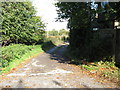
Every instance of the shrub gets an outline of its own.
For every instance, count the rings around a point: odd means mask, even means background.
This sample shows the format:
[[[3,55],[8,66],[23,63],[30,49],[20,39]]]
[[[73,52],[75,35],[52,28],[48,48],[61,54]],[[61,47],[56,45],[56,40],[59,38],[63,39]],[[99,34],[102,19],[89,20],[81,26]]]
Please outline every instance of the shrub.
[[[24,54],[29,52],[33,50],[35,46],[28,46],[21,44],[13,44],[9,46],[2,47],[2,55],[1,56],[2,60],[0,61],[0,65],[3,67],[5,67],[9,65],[9,63],[16,59],[20,59]]]

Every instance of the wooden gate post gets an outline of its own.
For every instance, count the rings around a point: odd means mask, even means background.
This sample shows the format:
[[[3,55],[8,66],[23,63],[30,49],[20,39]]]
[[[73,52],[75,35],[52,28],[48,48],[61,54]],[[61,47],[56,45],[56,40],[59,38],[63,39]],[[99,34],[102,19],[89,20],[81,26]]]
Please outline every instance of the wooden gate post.
[[[115,35],[116,33],[115,37],[116,36],[115,49],[115,58],[116,66],[120,68],[120,29],[117,29]]]

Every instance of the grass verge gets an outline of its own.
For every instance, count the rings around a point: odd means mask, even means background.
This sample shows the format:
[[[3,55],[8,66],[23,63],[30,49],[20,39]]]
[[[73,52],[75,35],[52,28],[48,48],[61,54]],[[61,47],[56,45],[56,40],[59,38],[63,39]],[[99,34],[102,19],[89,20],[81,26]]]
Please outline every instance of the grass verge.
[[[40,45],[29,45],[29,46],[21,44],[13,44],[9,46],[2,47],[2,54],[1,56],[2,60],[0,60],[0,75],[4,73],[6,73],[17,67],[19,65],[26,60],[32,57],[33,56],[34,56],[40,53],[48,50],[53,47],[54,47],[53,43],[47,42],[44,43]],[[44,50],[43,48],[44,46]]]
[[[0,74],[5,73],[6,73],[17,66],[25,60],[31,57],[32,56],[33,56],[40,53],[40,52],[44,52],[43,51],[41,47],[41,45],[33,45],[35,46],[31,45],[30,46],[15,44],[17,45],[13,45],[5,47],[3,47],[5,48],[1,51],[4,52],[3,50],[5,50],[6,53],[2,54],[2,62],[1,60],[2,65],[1,69]],[[19,54],[23,51],[25,51],[26,48],[27,49],[29,50],[26,50],[27,51],[22,54]],[[17,52],[18,50],[18,54],[16,51],[16,55],[14,51],[16,49]],[[8,51],[7,53],[5,49],[6,49],[6,47]],[[6,55],[6,59],[5,57]]]

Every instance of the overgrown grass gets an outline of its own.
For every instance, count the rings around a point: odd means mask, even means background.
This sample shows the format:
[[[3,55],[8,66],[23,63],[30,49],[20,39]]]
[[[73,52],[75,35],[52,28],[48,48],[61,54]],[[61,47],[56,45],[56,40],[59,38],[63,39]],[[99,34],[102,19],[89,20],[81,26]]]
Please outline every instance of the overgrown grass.
[[[110,79],[114,78],[118,79],[119,77],[119,71],[120,69],[115,66],[115,62],[111,62],[105,61],[106,62],[100,61],[99,62],[95,62],[89,63],[91,62],[86,63],[88,62],[81,64],[82,68],[83,68],[91,72],[92,73],[99,73],[99,75],[107,78],[112,78]]]
[[[27,59],[28,59],[32,56],[39,54],[40,52],[44,52],[43,47],[44,45],[44,49],[47,50],[53,47],[54,45],[52,43],[46,42],[40,45],[29,45],[29,46],[22,44],[13,44],[9,46],[2,47],[2,55],[0,57],[1,58],[0,63],[0,74],[5,73],[9,71],[14,68]]]

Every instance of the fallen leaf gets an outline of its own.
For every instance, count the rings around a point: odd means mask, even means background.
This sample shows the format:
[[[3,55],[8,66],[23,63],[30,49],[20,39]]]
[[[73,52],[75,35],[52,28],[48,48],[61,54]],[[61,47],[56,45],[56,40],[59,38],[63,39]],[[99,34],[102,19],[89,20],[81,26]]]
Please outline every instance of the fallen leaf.
[[[16,68],[11,69],[14,70],[16,70]]]

